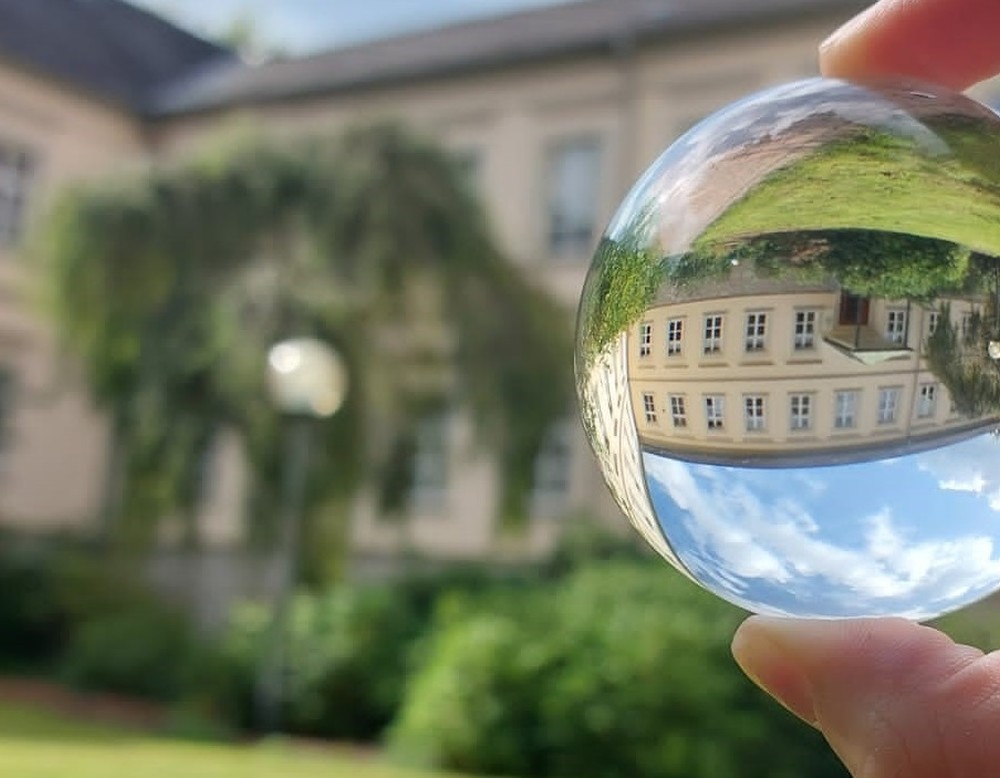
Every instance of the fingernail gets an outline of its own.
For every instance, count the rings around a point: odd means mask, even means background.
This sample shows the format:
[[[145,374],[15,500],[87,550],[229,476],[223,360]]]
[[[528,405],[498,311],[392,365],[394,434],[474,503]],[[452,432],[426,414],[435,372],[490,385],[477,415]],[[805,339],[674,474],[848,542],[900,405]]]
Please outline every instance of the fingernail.
[[[785,620],[762,617],[751,617],[741,626],[735,635],[732,646],[733,655],[739,665],[752,681],[794,714],[814,727],[817,723],[811,687],[796,658],[782,643],[779,637],[785,626],[780,623]]]

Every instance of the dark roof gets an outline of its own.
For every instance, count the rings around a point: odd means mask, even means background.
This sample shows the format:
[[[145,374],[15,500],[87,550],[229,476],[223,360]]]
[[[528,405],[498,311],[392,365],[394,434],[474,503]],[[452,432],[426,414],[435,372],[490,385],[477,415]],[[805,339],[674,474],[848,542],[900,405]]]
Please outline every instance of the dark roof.
[[[0,57],[141,113],[149,107],[152,97],[168,84],[193,75],[214,64],[235,62],[233,55],[223,48],[190,34],[151,14],[120,0],[0,0]]]
[[[162,113],[185,113],[236,104],[257,103],[360,88],[595,51],[611,51],[627,42],[683,35],[714,28],[770,22],[787,17],[801,17],[818,13],[839,13],[846,17],[867,4],[869,0],[585,0],[420,32],[341,49],[317,55],[262,64],[216,69],[165,90],[157,107]]]

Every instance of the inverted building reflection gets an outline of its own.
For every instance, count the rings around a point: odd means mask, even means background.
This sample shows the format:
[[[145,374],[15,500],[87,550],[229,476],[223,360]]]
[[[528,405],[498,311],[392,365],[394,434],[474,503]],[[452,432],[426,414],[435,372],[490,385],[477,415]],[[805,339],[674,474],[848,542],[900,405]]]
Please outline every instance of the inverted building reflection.
[[[663,262],[664,279],[653,302],[627,335],[627,364],[630,399],[642,450],[688,461],[756,467],[816,466],[882,459],[937,448],[996,429],[1000,418],[1000,363],[1000,329],[997,325],[1000,275],[994,260],[939,241],[887,234],[829,231],[754,238],[715,249],[705,248]]]

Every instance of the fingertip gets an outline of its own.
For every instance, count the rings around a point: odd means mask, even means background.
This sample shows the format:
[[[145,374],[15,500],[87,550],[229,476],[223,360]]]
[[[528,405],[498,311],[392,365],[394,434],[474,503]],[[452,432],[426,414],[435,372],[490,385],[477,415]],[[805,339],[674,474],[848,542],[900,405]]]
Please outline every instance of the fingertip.
[[[867,619],[828,621],[751,617],[735,632],[732,648],[734,657],[751,679],[794,713],[821,730],[845,764],[859,775],[906,775],[912,778],[939,778],[943,775],[985,775],[984,766],[1000,764],[1000,743],[993,735],[1000,720],[1000,665],[974,648],[953,643],[943,632],[903,619]]]
[[[783,620],[754,616],[743,622],[734,635],[731,648],[735,660],[746,675],[758,686],[794,714],[810,725],[815,725],[816,721],[812,690],[799,657],[789,650],[776,635],[780,635],[784,626],[778,623]]]
[[[880,0],[834,32],[819,48],[820,69],[824,76],[859,81],[899,77],[926,81],[962,90],[1000,71],[1000,50],[997,46],[995,31],[1000,19],[1000,5],[993,0]]]
[[[870,69],[865,55],[867,50],[864,38],[865,32],[873,27],[872,16],[878,13],[880,5],[870,7],[845,23],[825,39],[819,46],[819,65],[821,74],[830,78],[842,78],[849,79],[858,75],[865,75]]]

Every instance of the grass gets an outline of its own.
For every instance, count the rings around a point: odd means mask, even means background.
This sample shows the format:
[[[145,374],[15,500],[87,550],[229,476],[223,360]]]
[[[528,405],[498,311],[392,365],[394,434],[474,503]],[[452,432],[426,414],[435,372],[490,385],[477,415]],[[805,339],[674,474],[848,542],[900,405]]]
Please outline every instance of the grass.
[[[942,239],[991,255],[1000,255],[1000,176],[993,151],[973,126],[943,124],[934,128],[955,154],[936,158],[913,141],[869,130],[833,143],[769,176],[720,216],[697,240],[701,247],[749,236],[798,230],[823,230],[845,228],[882,230]]]
[[[444,774],[409,770],[389,765],[370,757],[357,757],[331,749],[313,748],[277,741],[254,745],[240,745],[193,743],[124,732],[110,727],[76,721],[28,708],[10,706],[0,702],[0,775],[21,778],[105,778],[109,776],[147,776],[151,778],[352,778],[450,778]]]

